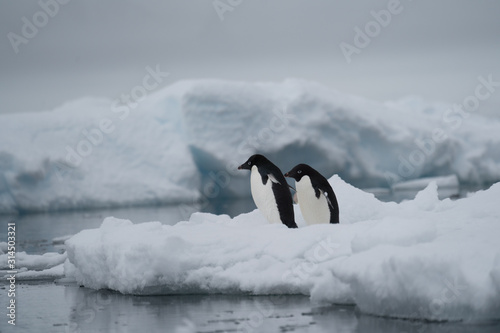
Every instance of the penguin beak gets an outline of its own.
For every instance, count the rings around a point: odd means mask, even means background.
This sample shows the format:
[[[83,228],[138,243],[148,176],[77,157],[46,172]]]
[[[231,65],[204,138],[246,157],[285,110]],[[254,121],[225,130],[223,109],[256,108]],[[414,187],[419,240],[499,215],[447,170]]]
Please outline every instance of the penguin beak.
[[[289,172],[288,172],[283,175],[286,177],[290,177]]]

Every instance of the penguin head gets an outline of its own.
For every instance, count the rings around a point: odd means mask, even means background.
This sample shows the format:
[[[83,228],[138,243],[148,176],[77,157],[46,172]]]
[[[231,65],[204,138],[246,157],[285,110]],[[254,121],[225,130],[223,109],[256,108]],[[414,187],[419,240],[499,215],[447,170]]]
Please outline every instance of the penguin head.
[[[300,181],[301,180],[303,176],[310,176],[313,172],[312,173],[313,168],[306,164],[298,164],[288,172],[284,174],[285,177],[289,177],[295,179],[296,181]]]
[[[258,167],[260,165],[262,165],[268,163],[269,161],[267,158],[262,155],[258,154],[254,154],[256,155],[253,155],[244,163],[237,168],[240,170],[245,169],[250,170],[254,165]]]

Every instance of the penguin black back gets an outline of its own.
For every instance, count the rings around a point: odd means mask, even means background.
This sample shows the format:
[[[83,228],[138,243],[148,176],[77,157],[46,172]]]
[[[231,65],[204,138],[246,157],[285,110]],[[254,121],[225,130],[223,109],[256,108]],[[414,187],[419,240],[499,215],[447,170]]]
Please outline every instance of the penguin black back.
[[[287,182],[280,169],[263,155],[254,154],[244,163],[237,169],[246,169],[254,171],[253,167],[256,166],[260,178],[261,184],[256,184],[252,182],[252,195],[257,206],[260,210],[264,212],[267,218],[271,214],[268,210],[270,205],[267,203],[262,203],[264,197],[270,197],[258,192],[265,191],[269,186],[268,182],[272,182],[270,184],[279,215],[279,218],[281,222],[290,228],[297,228],[294,217],[293,206],[293,200]]]
[[[322,193],[326,198],[327,202],[330,213],[330,223],[335,224],[339,223],[339,208],[336,196],[334,192],[327,179],[317,171],[313,168],[306,164],[299,164],[291,170],[284,175],[287,177],[295,178],[296,182],[300,182],[304,176],[308,176],[314,191],[316,198],[319,199]]]

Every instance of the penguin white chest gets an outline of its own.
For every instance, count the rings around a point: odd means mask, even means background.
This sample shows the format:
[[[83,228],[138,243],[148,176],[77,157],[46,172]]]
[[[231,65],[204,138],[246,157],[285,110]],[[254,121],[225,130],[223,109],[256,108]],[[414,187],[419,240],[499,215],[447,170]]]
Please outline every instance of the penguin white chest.
[[[323,193],[321,193],[319,198],[317,198],[309,176],[303,176],[300,181],[296,182],[297,197],[302,214],[305,220],[308,225],[314,224],[329,223],[330,221],[330,211],[327,199]]]
[[[257,207],[270,223],[282,223],[278,209],[277,203],[274,194],[272,187],[272,182],[269,178],[264,186],[261,176],[256,166],[252,166],[251,173],[251,191],[253,199]]]

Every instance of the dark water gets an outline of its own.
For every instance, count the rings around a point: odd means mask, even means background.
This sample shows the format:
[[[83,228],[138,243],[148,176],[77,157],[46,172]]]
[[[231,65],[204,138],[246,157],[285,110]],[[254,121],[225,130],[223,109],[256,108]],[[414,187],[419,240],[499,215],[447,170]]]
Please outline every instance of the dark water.
[[[17,318],[15,327],[7,324],[6,311],[0,311],[0,332],[185,332],[485,332],[500,332],[500,323],[432,323],[421,321],[410,321],[376,317],[360,313],[354,306],[317,305],[310,302],[309,297],[300,295],[275,296],[219,295],[132,296],[108,291],[97,291],[70,284],[57,284],[52,281],[38,281],[24,282],[18,281],[16,294]],[[79,212],[67,212],[13,216],[0,216],[1,225],[0,240],[6,240],[7,222],[15,221],[18,251],[26,251],[31,254],[39,254],[64,250],[63,245],[51,242],[54,238],[74,234],[84,229],[99,227],[105,217],[110,216],[129,219],[133,222],[159,221],[165,224],[174,224],[179,221],[188,219],[191,213],[202,210],[217,213],[225,213],[233,216],[256,208],[251,200],[221,201],[202,206],[174,206],[110,209]],[[7,309],[6,282],[2,280],[0,284],[1,308]]]
[[[476,332],[491,333],[500,331],[500,323],[481,323],[471,324],[455,322],[436,323],[391,319],[371,316],[360,313],[354,306],[312,305],[308,297],[299,295],[272,296],[204,295],[160,296],[139,296],[123,295],[105,290],[97,291],[72,285],[57,285],[53,283],[24,284],[18,285],[18,316],[15,328],[7,325],[4,319],[0,324],[1,332],[214,332],[383,332]]]

